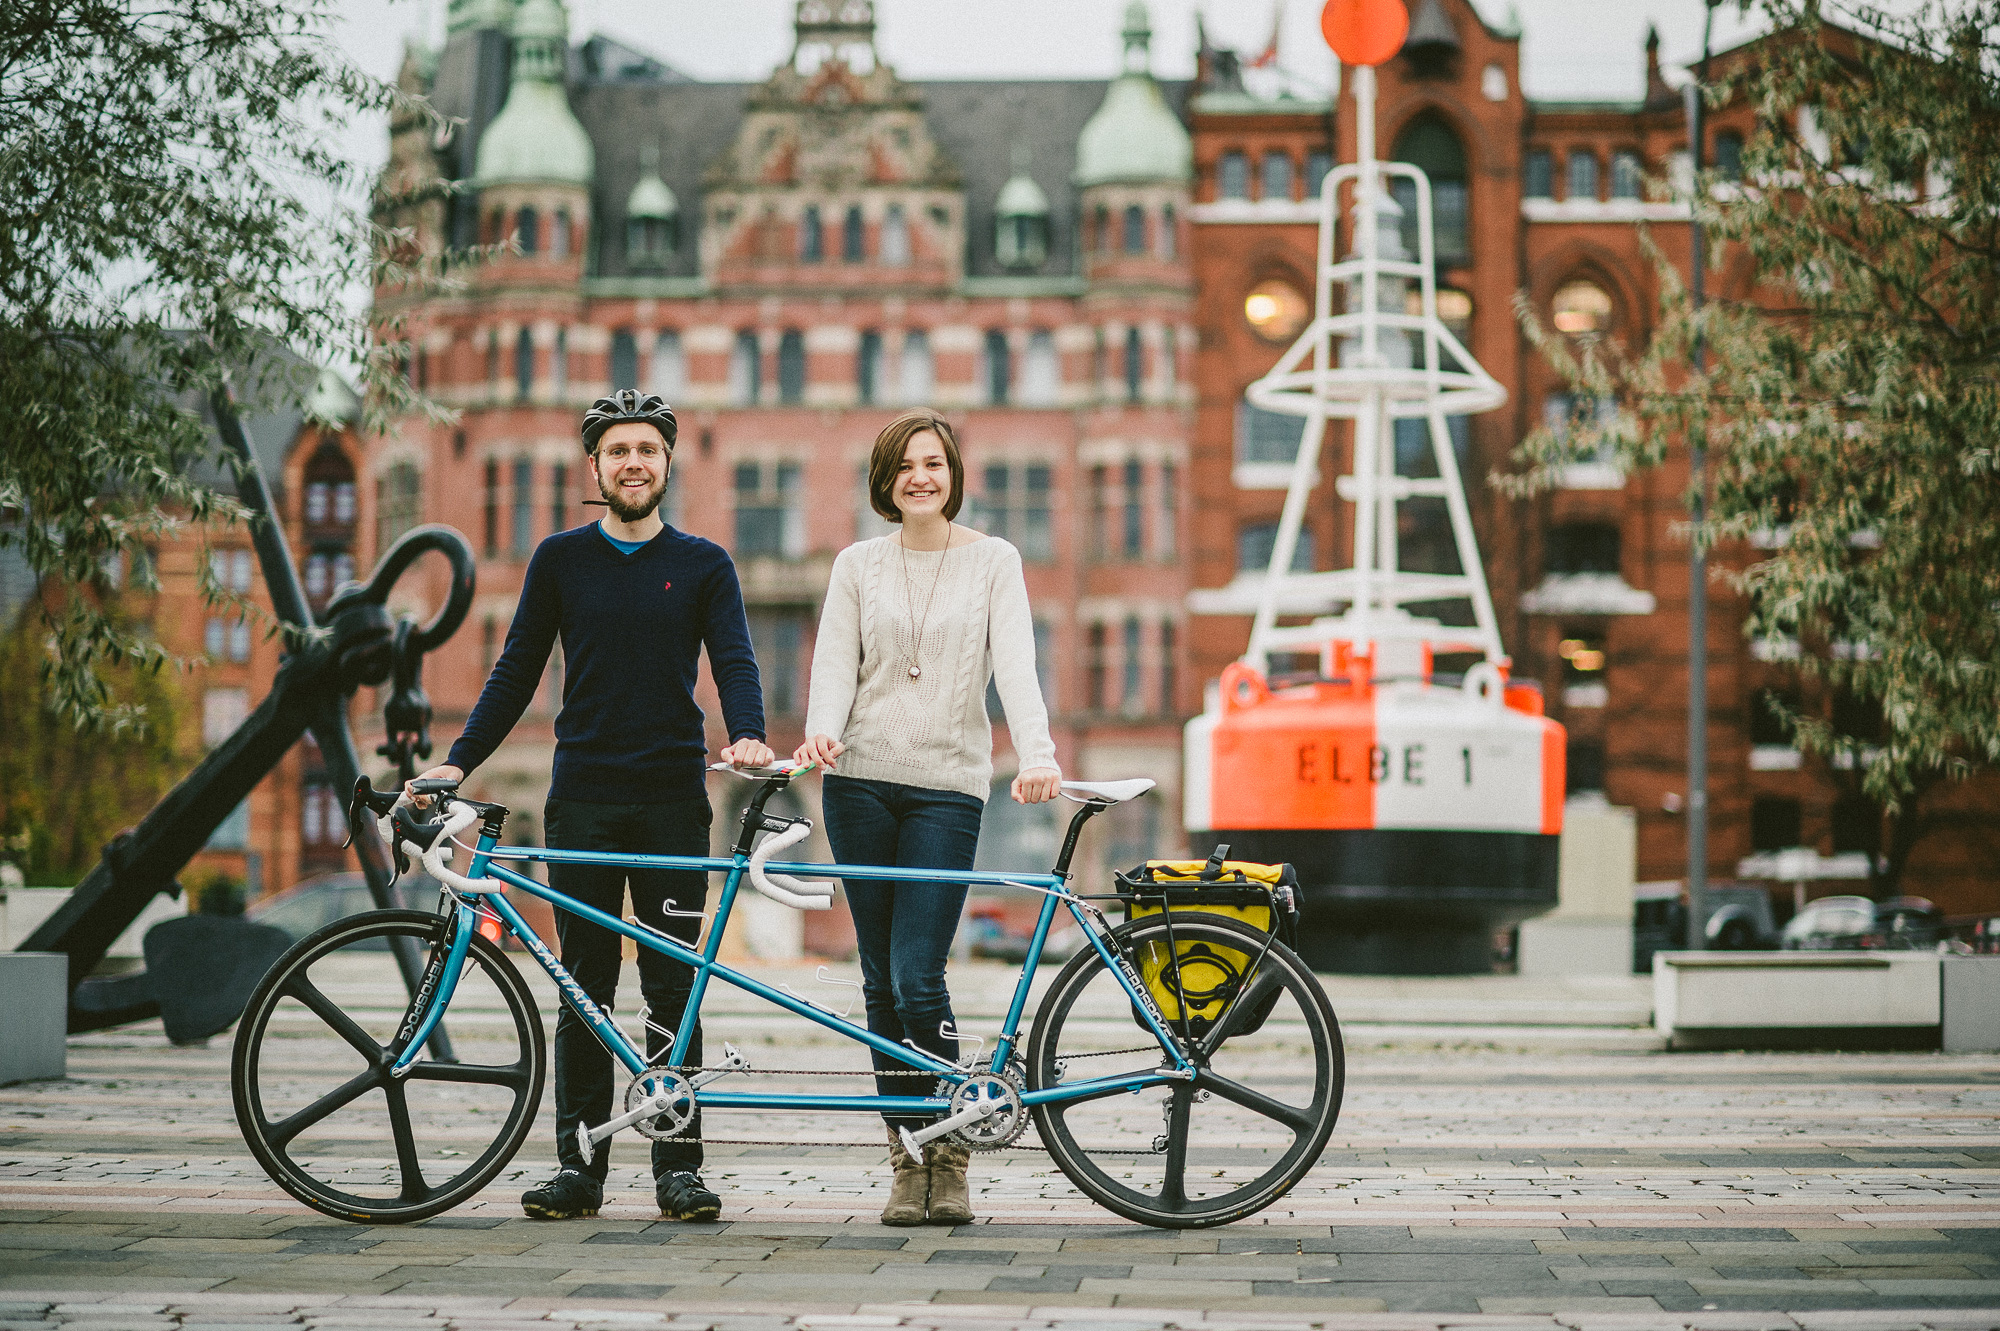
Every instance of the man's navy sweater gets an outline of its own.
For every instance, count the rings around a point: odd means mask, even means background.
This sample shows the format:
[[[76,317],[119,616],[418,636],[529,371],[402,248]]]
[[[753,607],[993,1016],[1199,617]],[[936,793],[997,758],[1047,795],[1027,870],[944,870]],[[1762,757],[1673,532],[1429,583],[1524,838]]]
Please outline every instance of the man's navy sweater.
[[[504,649],[447,761],[469,773],[490,756],[517,722],[533,696],[558,636],[563,646],[562,708],[555,721],[556,746],[551,797],[612,804],[661,803],[701,797],[707,750],[703,714],[693,698],[701,649],[706,646],[730,739],[765,737],[761,686],[734,564],[720,545],[668,528],[628,555],[605,541],[592,524],[552,535],[539,545],[530,563]]]

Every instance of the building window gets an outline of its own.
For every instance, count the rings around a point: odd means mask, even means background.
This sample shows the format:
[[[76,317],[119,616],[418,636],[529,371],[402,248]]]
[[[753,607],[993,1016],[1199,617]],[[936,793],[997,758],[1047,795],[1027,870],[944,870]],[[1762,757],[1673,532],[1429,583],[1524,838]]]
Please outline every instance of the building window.
[[[638,347],[637,338],[631,329],[617,329],[612,335],[610,353],[611,389],[616,390],[631,388],[635,389],[639,386]]]
[[[1086,680],[1086,706],[1090,711],[1101,712],[1106,706],[1107,629],[1102,622],[1090,624],[1087,633]]]
[[[1873,855],[1880,853],[1883,815],[1881,807],[1864,795],[1850,792],[1839,796],[1833,804],[1830,815],[1833,853],[1837,855],[1858,852]]]
[[[248,689],[236,686],[219,686],[205,689],[202,700],[202,739],[206,746],[213,747],[226,741],[241,725],[249,713]]]
[[[798,560],[805,554],[805,529],[800,464],[788,461],[758,462],[750,461],[737,463],[734,469],[735,516],[735,554],[741,557],[771,556]]]
[[[1566,747],[1566,794],[1601,792],[1605,789],[1606,762],[1604,744],[1597,740],[1571,738]]]
[[[1391,151],[1392,160],[1410,163],[1425,171],[1431,186],[1435,259],[1440,265],[1461,265],[1469,260],[1468,169],[1464,150],[1457,135],[1440,116],[1428,113],[1417,117],[1398,137]],[[1404,246],[1412,260],[1419,256],[1417,199],[1414,180],[1398,179],[1391,183],[1392,196],[1403,209],[1402,236]]]
[[[1573,429],[1580,425],[1605,425],[1617,416],[1617,404],[1613,398],[1557,392],[1546,395],[1544,401],[1543,424],[1558,440],[1566,440]]]
[[[1162,207],[1160,223],[1160,234],[1158,250],[1160,258],[1170,262],[1176,260],[1178,251],[1177,220],[1176,210],[1169,204]]]
[[[757,332],[748,329],[738,331],[734,341],[728,375],[728,390],[731,403],[738,406],[751,406],[756,404],[761,395],[761,354]]]
[[[1332,154],[1323,150],[1308,152],[1306,160],[1306,196],[1309,201],[1318,201],[1325,178],[1330,172],[1333,164]]]
[[[865,234],[862,212],[859,206],[850,205],[846,211],[842,228],[842,258],[846,263],[861,263],[865,257]]]
[[[1615,200],[1640,200],[1643,195],[1643,170],[1641,158],[1637,152],[1630,150],[1617,150],[1612,157],[1611,180],[1611,197]]]
[[[1599,162],[1595,152],[1587,150],[1571,150],[1567,159],[1566,195],[1570,201],[1598,201]]]
[[[1014,268],[1029,268],[1038,266],[1046,259],[1048,226],[1046,217],[1029,214],[1011,214],[996,217],[995,258],[1003,266]]]
[[[497,460],[490,459],[484,464],[483,545],[484,554],[488,558],[497,558],[499,551],[500,467]]]
[[[1092,234],[1092,249],[1101,252],[1109,251],[1114,243],[1109,208],[1101,204],[1094,210]]]
[[[1164,562],[1174,560],[1178,555],[1178,525],[1179,491],[1178,470],[1174,462],[1162,462],[1158,470],[1159,500],[1155,530],[1155,556]]]
[[[1130,205],[1123,212],[1123,251],[1128,255],[1138,255],[1145,253],[1145,215],[1143,209],[1137,205]]]
[[[1262,159],[1261,184],[1261,197],[1267,201],[1293,201],[1293,162],[1288,153],[1273,150],[1266,152]]]
[[[1006,406],[1010,397],[1012,375],[1011,352],[1006,331],[993,328],[986,333],[982,344],[983,384],[987,405]]]
[[[571,252],[572,238],[571,218],[567,211],[559,210],[554,216],[551,232],[550,254],[555,258],[565,257]]]
[[[987,534],[1007,539],[1019,549],[1024,560],[1043,563],[1054,558],[1051,512],[1052,468],[1044,463],[991,463],[982,468],[983,491],[974,502],[971,524]]]
[[[791,716],[803,711],[802,646],[805,636],[805,615],[797,610],[753,610],[748,617],[750,634],[764,690],[764,705],[767,718]]]
[[[1800,800],[1789,798],[1761,796],[1752,800],[1750,819],[1751,849],[1755,852],[1777,851],[1799,846],[1802,841],[1802,813]]]
[[[487,341],[486,354],[486,380],[492,394],[497,398],[500,390],[501,368],[501,348],[498,330],[491,330]]]
[[[550,530],[552,534],[567,529],[568,485],[569,481],[567,465],[559,462],[552,465],[550,487]]]
[[[304,845],[315,848],[339,845],[345,838],[345,822],[338,796],[331,786],[319,781],[303,783],[301,794],[301,837]]]
[[[1060,368],[1054,337],[1049,329],[1034,329],[1029,333],[1022,371],[1019,398],[1023,405],[1038,406],[1052,406],[1058,404],[1060,393]]]
[[[1279,523],[1274,522],[1248,524],[1239,530],[1237,541],[1237,573],[1263,573],[1268,571],[1274,554]],[[1315,565],[1312,528],[1301,525],[1291,564],[1291,572],[1311,572]]]
[[[1550,530],[1548,557],[1548,571],[1553,574],[1568,575],[1588,574],[1617,575],[1620,571],[1620,535],[1617,526],[1607,523],[1580,522],[1560,524]]]
[[[1175,329],[1171,325],[1162,329],[1162,347],[1158,369],[1160,382],[1170,395],[1176,384],[1178,372],[1178,341]]]
[[[1534,199],[1552,199],[1554,194],[1554,155],[1549,149],[1535,148],[1528,151],[1524,163],[1524,197]]]
[[[681,336],[677,330],[660,330],[655,337],[651,370],[652,391],[672,403],[684,395],[686,384],[686,365]]]
[[[856,542],[888,534],[896,530],[896,526],[875,511],[869,495],[869,464],[864,461],[856,467],[854,489],[855,533],[854,538]]]
[[[645,216],[632,218],[627,222],[626,241],[628,262],[635,267],[656,267],[679,249],[679,220],[678,215],[664,216]]]
[[[880,391],[883,345],[881,332],[867,329],[860,336],[856,365],[858,403],[865,406],[875,404]]]
[[[911,262],[912,250],[907,218],[901,204],[891,204],[886,211],[882,227],[880,246],[880,259],[883,264],[889,266],[906,266]]]
[[[1608,690],[1606,680],[1607,653],[1605,639],[1601,633],[1579,629],[1568,632],[1559,643],[1557,653],[1562,662],[1562,701],[1566,707],[1601,708],[1608,705]]]
[[[1126,329],[1124,356],[1124,375],[1126,401],[1131,404],[1138,404],[1142,398],[1143,363],[1142,334],[1137,325]]]
[[[528,458],[517,458],[512,465],[512,520],[510,554],[514,559],[526,559],[533,549],[533,461]]]
[[[1218,200],[1248,200],[1250,194],[1249,181],[1249,164],[1247,154],[1237,150],[1232,150],[1222,154],[1218,160],[1216,181]]]
[[[1123,559],[1132,560],[1140,559],[1143,549],[1143,468],[1139,459],[1128,459],[1122,467],[1122,494],[1119,550]]]
[[[1741,134],[1732,130],[1725,130],[1716,135],[1714,143],[1714,159],[1715,169],[1719,177],[1728,181],[1738,181],[1741,177],[1744,140]]]
[[[514,369],[517,401],[528,401],[533,385],[534,371],[534,347],[530,330],[524,327],[518,333],[515,346]]]
[[[421,473],[413,463],[404,461],[391,465],[377,481],[377,557],[386,552],[397,538],[418,525],[421,520]]]
[[[557,330],[552,351],[551,377],[553,398],[559,402],[566,398],[568,390],[568,368],[569,364],[567,328]]]
[[[1595,283],[1582,278],[1566,283],[1555,292],[1551,302],[1551,322],[1558,331],[1572,335],[1599,334],[1609,330],[1613,322],[1614,304],[1609,293]]]
[[[210,616],[205,626],[204,643],[205,652],[211,661],[219,663],[225,660],[240,664],[248,661],[251,653],[251,636],[248,622],[241,618],[230,619],[222,616]],[[319,567],[319,582],[324,590],[328,579],[327,556],[314,554],[308,561],[309,568],[316,563]]]
[[[253,562],[251,553],[248,549],[212,550],[210,557],[210,572],[212,580],[218,588],[241,595],[248,595],[253,583]]]
[[[1164,621],[1159,625],[1160,648],[1159,681],[1159,710],[1162,715],[1173,716],[1178,713],[1177,688],[1177,626],[1171,621]]]
[[[779,402],[783,405],[800,405],[803,401],[806,379],[806,357],[803,334],[798,329],[786,329],[781,334],[778,353],[778,382]]]
[[[515,234],[517,243],[524,255],[535,255],[539,248],[539,220],[536,211],[530,207],[523,207],[517,213]]]
[[[808,206],[804,209],[800,225],[799,256],[803,263],[820,263],[824,256],[824,237],[820,211],[817,206]]]
[[[1090,492],[1091,534],[1090,549],[1093,560],[1102,561],[1108,558],[1111,547],[1111,501],[1109,471],[1102,465],[1092,468],[1090,475]]]
[[[906,405],[916,406],[928,404],[934,392],[934,361],[927,332],[919,329],[908,330],[905,336],[900,361],[900,390],[902,402]]]
[[[1140,621],[1135,617],[1127,617],[1122,628],[1122,709],[1129,714],[1139,713],[1144,707],[1142,692],[1142,630]]]
[[[337,447],[330,444],[321,447],[307,464],[304,492],[304,522],[307,527],[351,527],[355,519],[355,490],[352,465]]]

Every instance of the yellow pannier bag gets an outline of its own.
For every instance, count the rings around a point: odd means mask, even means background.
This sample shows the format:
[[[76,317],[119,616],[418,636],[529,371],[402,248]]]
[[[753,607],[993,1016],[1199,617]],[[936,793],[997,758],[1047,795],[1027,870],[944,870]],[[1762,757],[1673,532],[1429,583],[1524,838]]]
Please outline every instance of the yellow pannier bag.
[[[1240,921],[1292,948],[1297,942],[1299,885],[1292,865],[1227,860],[1228,845],[1221,845],[1208,860],[1154,860],[1116,877],[1119,894],[1126,899],[1127,919],[1141,919],[1167,909],[1221,915]],[[1142,979],[1168,1021],[1178,1024],[1185,1013],[1190,1032],[1199,1035],[1227,1009],[1259,954],[1197,941],[1174,941],[1172,958],[1163,940],[1141,947],[1135,959]],[[1239,1036],[1260,1028],[1281,995],[1275,991],[1235,1029]],[[1145,1023],[1135,1009],[1134,1015],[1143,1029]]]

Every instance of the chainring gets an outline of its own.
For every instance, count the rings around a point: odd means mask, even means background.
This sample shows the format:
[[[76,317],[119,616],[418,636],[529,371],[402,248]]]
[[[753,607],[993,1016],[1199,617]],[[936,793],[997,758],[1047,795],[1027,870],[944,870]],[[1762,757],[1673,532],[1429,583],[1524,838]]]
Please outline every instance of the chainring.
[[[654,1067],[636,1076],[628,1087],[624,1099],[625,1112],[630,1113],[638,1109],[646,1100],[662,1095],[673,1096],[668,1106],[657,1114],[636,1121],[632,1127],[642,1136],[656,1141],[679,1137],[692,1122],[697,1108],[693,1093],[686,1079],[676,1072]]]
[[[951,1112],[955,1114],[981,1102],[1000,1101],[1000,1108],[992,1115],[957,1129],[950,1135],[973,1150],[990,1151],[1008,1147],[1021,1136],[1030,1119],[1023,1101],[1024,1077],[1018,1062],[1010,1060],[1001,1074],[987,1072],[970,1077],[955,1088],[951,1097]]]

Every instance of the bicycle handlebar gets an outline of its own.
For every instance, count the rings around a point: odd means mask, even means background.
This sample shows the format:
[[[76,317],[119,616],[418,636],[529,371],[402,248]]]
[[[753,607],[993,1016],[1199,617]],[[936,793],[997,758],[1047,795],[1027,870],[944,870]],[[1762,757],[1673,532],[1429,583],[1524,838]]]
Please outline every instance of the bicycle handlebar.
[[[830,908],[834,884],[829,881],[810,881],[768,872],[766,865],[774,854],[803,840],[811,833],[812,823],[802,819],[792,823],[789,827],[766,838],[751,854],[748,867],[749,876],[756,889],[773,900],[800,910],[824,910]]]

